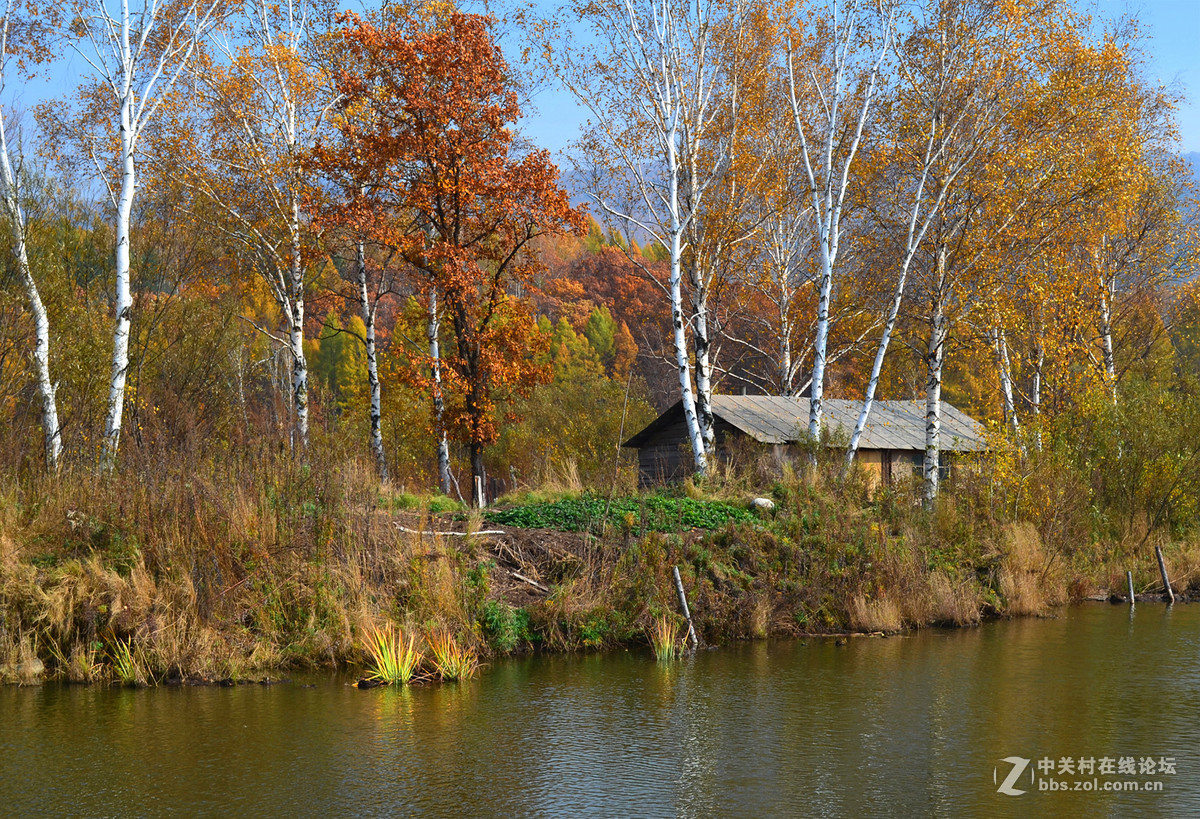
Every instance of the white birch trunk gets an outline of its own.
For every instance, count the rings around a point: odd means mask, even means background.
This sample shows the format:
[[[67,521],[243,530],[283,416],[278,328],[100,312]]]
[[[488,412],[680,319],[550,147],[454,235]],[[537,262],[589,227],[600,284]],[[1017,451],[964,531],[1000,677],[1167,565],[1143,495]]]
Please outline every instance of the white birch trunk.
[[[381,426],[381,387],[378,375],[375,324],[375,309],[368,292],[366,257],[363,242],[357,244],[357,268],[360,303],[365,332],[364,342],[366,351],[368,385],[370,393],[370,427],[369,436],[371,449],[375,457],[381,481],[386,483],[389,479],[386,457],[382,439]]]
[[[1115,279],[1108,278],[1102,272],[1100,278],[1099,315],[1100,320],[1099,325],[1105,381],[1113,403],[1117,404],[1117,382],[1112,327],[1111,305],[1115,290]]]
[[[1041,420],[1040,413],[1042,384],[1045,353],[1044,344],[1039,336],[1037,346],[1031,393],[1031,409],[1035,426],[1035,448],[1040,452],[1043,446]]]
[[[72,46],[92,69],[99,85],[115,99],[119,142],[117,169],[120,176],[118,195],[110,188],[105,167],[93,148],[92,158],[116,211],[114,230],[116,243],[113,349],[101,463],[104,469],[114,468],[120,442],[128,366],[128,349],[132,310],[131,267],[132,209],[137,186],[135,154],[139,137],[154,118],[164,98],[171,92],[183,70],[189,65],[197,44],[214,22],[217,8],[216,0],[195,0],[172,6],[147,1],[137,12],[131,11],[129,0],[121,0],[119,19],[111,14],[105,0],[92,0],[73,8]]]
[[[291,256],[289,270],[290,300],[288,317],[289,331],[289,348],[292,358],[292,393],[295,414],[294,418],[293,447],[302,450],[307,450],[309,427],[308,387],[308,368],[303,346],[305,313],[304,278],[299,201],[292,199],[292,221],[289,226],[291,233]]]
[[[1020,425],[1014,398],[1014,391],[1011,373],[1011,364],[1007,342],[1006,335],[1002,330],[997,329],[993,332],[997,366],[1003,403],[1004,418],[1015,438],[1020,432]]]
[[[452,474],[450,468],[449,449],[444,420],[444,405],[440,358],[440,326],[437,291],[431,286],[429,296],[429,305],[427,319],[427,337],[430,359],[435,431],[437,442],[437,457],[440,491],[448,496],[451,491]]]
[[[926,357],[927,370],[926,391],[926,415],[923,498],[928,508],[938,494],[939,486],[941,407],[941,393],[945,347],[948,325],[945,308],[946,253],[943,247],[938,253],[936,277],[930,321],[930,335]]]
[[[117,207],[115,227],[116,238],[113,348],[102,460],[105,470],[115,467],[121,434],[128,366],[128,349],[131,324],[132,299],[131,292],[131,257],[132,207],[137,188],[132,117],[132,92],[122,101],[120,114],[121,184]]]
[[[831,0],[832,70],[830,87],[815,88],[820,104],[822,146],[816,163],[810,149],[806,121],[797,92],[796,73],[790,48],[787,58],[789,99],[812,198],[814,238],[819,248],[820,270],[808,433],[813,442],[819,442],[823,424],[823,404],[833,282],[839,252],[844,206],[852,168],[874,98],[880,69],[891,44],[893,21],[889,13],[877,46],[878,50],[867,74],[864,96],[856,117],[847,118],[848,97],[854,84],[852,54],[858,40],[860,4],[852,0],[844,14],[839,14],[839,0]]]
[[[693,394],[683,308],[680,231],[673,227],[679,223],[676,210],[672,216],[673,228],[671,232],[670,261],[670,295],[672,314],[673,340],[681,392],[681,400],[690,444],[692,448],[695,472],[703,478],[707,471],[706,449],[702,430],[700,426]],[[677,208],[677,184],[671,192]]]
[[[33,356],[35,375],[42,404],[42,423],[44,439],[44,454],[47,468],[53,471],[58,467],[62,451],[61,431],[58,418],[55,386],[51,378],[49,365],[50,351],[50,327],[49,318],[31,269],[26,241],[27,227],[23,210],[20,203],[20,185],[11,163],[3,115],[0,111],[0,199],[9,223],[18,275],[22,282],[30,312],[34,319],[35,337]],[[4,87],[4,70],[7,59],[7,38],[11,1],[5,10],[3,27],[0,31],[0,90]]]
[[[714,419],[711,400],[712,396],[711,367],[710,353],[711,343],[708,326],[708,312],[707,308],[708,294],[707,284],[700,271],[696,270],[693,272],[692,291],[692,340],[695,356],[696,408],[697,416],[706,455],[712,455],[715,445]]]
[[[847,451],[843,468],[843,477],[849,472],[870,415],[881,374],[882,368],[903,300],[909,270],[916,247],[910,242],[910,249],[902,262],[896,287],[873,363],[870,376],[864,398]]]
[[[778,376],[779,394],[786,397],[792,397],[794,381],[792,363],[793,356],[791,335],[793,329],[785,306],[780,311],[779,361]],[[781,299],[780,305],[785,305],[790,303]]]
[[[826,360],[829,326],[829,310],[832,288],[833,262],[825,237],[819,237],[822,270],[819,289],[816,332],[813,349],[814,359],[810,392],[810,406],[808,433],[810,441],[815,445],[819,444],[823,423],[823,402]]]
[[[0,130],[0,158],[5,178],[4,200],[13,238],[17,270],[25,291],[29,310],[34,319],[35,337],[33,356],[35,375],[42,404],[42,422],[46,465],[52,471],[56,470],[60,462],[62,445],[56,400],[56,389],[51,378],[49,366],[50,348],[50,322],[30,266],[25,238],[24,218],[10,184],[11,171],[2,134]]]
[[[291,438],[293,449],[301,451],[307,447],[308,435],[308,370],[304,347],[303,321],[304,315],[304,305],[302,301],[293,303],[289,322],[288,348],[292,364],[290,381],[293,413]]]
[[[683,270],[683,236],[687,228],[680,199],[683,173],[678,152],[680,131],[678,119],[676,115],[665,124],[663,145],[666,154],[668,195],[666,206],[668,228],[670,268],[669,291],[672,314],[672,335],[681,390],[681,400],[696,474],[703,479],[707,472],[707,450],[693,392],[683,304],[682,282]],[[695,210],[688,214],[687,220],[696,219]],[[699,204],[692,201],[692,208]]]
[[[56,400],[56,389],[51,379],[49,366],[50,346],[50,325],[48,315],[32,274],[23,237],[24,232],[14,224],[13,232],[16,243],[16,257],[18,272],[23,282],[30,311],[34,318],[35,328],[35,342],[33,354],[38,390],[42,400],[42,422],[44,438],[44,451],[47,468],[52,471],[57,470],[61,459],[62,443]]]
[[[938,328],[943,319],[939,316],[933,326],[928,353],[928,372],[926,386],[926,436],[923,470],[924,470],[924,483],[923,496],[927,507],[937,497],[939,486],[942,369],[944,358],[943,330]]]
[[[729,129],[719,123],[724,111],[714,102],[723,72],[708,51],[711,37],[726,24],[741,27],[745,8],[741,2],[722,7],[706,1],[692,4],[611,0],[571,6],[580,19],[590,21],[599,48],[583,47],[586,62],[580,62],[557,42],[545,41],[548,50],[561,53],[562,63],[555,69],[562,81],[596,117],[595,134],[604,154],[599,166],[611,161],[612,178],[600,181],[592,195],[603,211],[662,243],[669,251],[669,280],[656,282],[670,299],[672,338],[683,410],[696,474],[703,478],[707,471],[706,443],[693,386],[687,334],[692,317],[685,315],[682,278],[686,235],[702,235],[696,223],[708,189],[723,172],[729,159]],[[706,397],[711,388],[710,364],[701,350],[702,382]],[[604,195],[610,184],[629,193],[620,200]]]

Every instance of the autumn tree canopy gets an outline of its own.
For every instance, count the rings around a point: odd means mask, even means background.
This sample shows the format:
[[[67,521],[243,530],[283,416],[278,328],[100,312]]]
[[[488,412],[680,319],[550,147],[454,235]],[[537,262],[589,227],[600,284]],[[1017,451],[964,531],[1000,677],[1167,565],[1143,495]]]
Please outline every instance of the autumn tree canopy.
[[[489,18],[452,11],[426,18],[409,17],[376,25],[350,14],[340,35],[350,66],[335,73],[339,101],[338,140],[317,152],[321,162],[352,192],[341,219],[346,229],[363,234],[376,244],[396,249],[412,270],[415,288],[426,299],[436,293],[449,321],[454,346],[444,356],[452,387],[462,390],[464,400],[445,419],[450,430],[468,446],[473,476],[484,478],[483,450],[498,438],[495,396],[526,391],[549,376],[532,353],[542,344],[533,319],[517,295],[541,268],[530,244],[538,237],[583,229],[583,218],[558,183],[558,173],[545,150],[522,150],[513,131],[520,112],[507,65],[492,38]]]

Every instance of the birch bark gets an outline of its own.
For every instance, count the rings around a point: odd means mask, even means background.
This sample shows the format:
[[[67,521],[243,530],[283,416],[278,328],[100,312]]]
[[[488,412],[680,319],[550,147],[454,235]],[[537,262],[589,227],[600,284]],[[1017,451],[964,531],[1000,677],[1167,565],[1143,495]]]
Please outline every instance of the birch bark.
[[[1117,379],[1112,331],[1112,305],[1115,295],[1115,277],[1106,275],[1099,251],[1096,255],[1096,265],[1099,272],[1099,330],[1105,381],[1114,405],[1118,402],[1117,387]]]
[[[993,333],[994,349],[1003,405],[1004,419],[1015,438],[1020,435],[1020,424],[1015,403],[1014,392],[1011,370],[1011,363],[1006,334],[1002,329],[995,329]]]
[[[356,248],[356,259],[360,305],[365,330],[364,344],[366,352],[368,385],[370,396],[370,426],[369,437],[371,450],[375,457],[381,481],[385,483],[389,480],[387,462],[381,432],[381,387],[378,375],[375,325],[377,301],[372,301],[369,296],[366,255],[364,245],[360,240]]]
[[[57,412],[56,389],[50,375],[50,322],[29,262],[26,235],[26,222],[19,198],[20,190],[10,160],[3,119],[0,115],[0,195],[12,237],[17,272],[22,284],[35,329],[33,356],[35,375],[42,404],[42,422],[46,465],[52,471],[56,470],[60,461],[62,448],[61,433]],[[4,85],[0,76],[0,88]]]
[[[17,272],[22,284],[35,329],[33,356],[35,375],[42,404],[42,422],[44,441],[44,455],[47,467],[52,471],[58,469],[62,448],[61,431],[58,418],[55,386],[50,375],[50,322],[29,262],[27,240],[27,223],[21,203],[21,181],[11,162],[4,112],[0,111],[0,198],[11,233]],[[8,38],[13,10],[13,0],[7,0],[0,28],[0,93],[4,92],[9,61]]]
[[[450,467],[449,449],[444,417],[444,403],[441,373],[440,342],[440,325],[437,290],[430,286],[427,319],[427,338],[430,359],[435,433],[437,441],[437,456],[440,491],[445,495],[449,495],[451,490],[452,475]]]
[[[944,247],[939,249],[937,256],[932,308],[929,320],[930,334],[926,354],[927,377],[926,384],[925,449],[923,469],[923,496],[926,507],[930,506],[938,494],[940,473],[941,392],[943,380],[943,368],[948,324],[945,309],[946,251]]]

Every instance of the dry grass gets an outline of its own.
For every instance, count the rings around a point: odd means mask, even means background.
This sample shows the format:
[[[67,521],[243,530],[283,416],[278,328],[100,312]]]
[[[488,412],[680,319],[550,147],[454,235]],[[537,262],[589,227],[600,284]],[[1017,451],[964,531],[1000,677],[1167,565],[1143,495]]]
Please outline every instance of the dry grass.
[[[961,626],[978,624],[981,619],[983,600],[982,592],[977,583],[967,580],[954,580],[943,571],[935,571],[928,576],[928,621],[939,624]]]
[[[365,623],[403,622],[405,635],[428,631],[430,659],[444,679],[466,678],[490,651],[599,649],[645,641],[656,626],[649,615],[676,606],[670,568],[679,565],[699,632],[708,643],[809,631],[890,631],[933,624],[973,625],[986,614],[1042,614],[1082,588],[1123,578],[1124,563],[1132,564],[1140,591],[1154,585],[1153,551],[1079,550],[1070,521],[1050,521],[1047,539],[1033,523],[1003,524],[983,484],[944,498],[930,514],[912,502],[914,486],[901,485],[868,498],[861,481],[836,482],[832,463],[800,475],[788,464],[749,463],[750,476],[729,474],[677,490],[691,496],[739,498],[764,491],[753,475],[774,468],[776,514],[751,526],[708,533],[635,536],[632,520],[601,539],[530,533],[502,546],[483,539],[420,536],[397,531],[369,466],[314,457],[306,467],[278,454],[263,452],[137,463],[109,477],[67,470],[55,481],[0,482],[0,678],[28,682],[46,676],[86,681],[113,679],[141,685],[190,679],[218,680],[288,667],[361,662]],[[1179,587],[1200,581],[1200,548],[1169,541],[1166,556]],[[490,604],[509,619],[487,632],[483,610]],[[557,492],[579,491],[570,474],[557,478]],[[440,530],[448,521],[428,517],[412,528]],[[547,591],[513,580],[512,570],[536,579]],[[486,525],[476,513],[464,522],[469,530]]]
[[[849,608],[850,625],[858,631],[893,633],[902,629],[904,624],[900,608],[894,601],[887,597],[876,599],[867,599],[859,594],[852,599]]]
[[[1005,614],[1011,616],[1042,616],[1052,608],[1065,602],[1066,589],[1056,568],[1054,558],[1044,552],[1040,535],[1031,522],[1006,525],[1004,532],[1002,557],[998,572],[998,584]]]
[[[22,633],[0,641],[0,682],[11,683],[22,685],[34,685],[40,682],[45,670],[44,664],[38,655],[38,645],[35,635]]]

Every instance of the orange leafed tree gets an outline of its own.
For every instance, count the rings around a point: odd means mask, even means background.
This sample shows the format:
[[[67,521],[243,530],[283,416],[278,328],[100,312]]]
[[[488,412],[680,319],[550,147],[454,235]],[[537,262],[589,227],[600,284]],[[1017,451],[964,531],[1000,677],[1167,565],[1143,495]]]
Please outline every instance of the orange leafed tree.
[[[584,230],[584,218],[558,184],[558,172],[545,150],[521,150],[513,127],[520,114],[515,92],[509,86],[509,69],[490,34],[490,18],[444,9],[424,18],[408,17],[375,24],[349,14],[341,34],[345,67],[334,77],[341,97],[338,142],[316,152],[325,171],[357,194],[345,207],[345,220],[374,243],[395,249],[409,264],[418,293],[439,299],[454,338],[444,357],[448,390],[460,390],[463,401],[450,404],[445,419],[447,431],[469,447],[473,477],[484,479],[484,449],[498,439],[495,399],[508,393],[524,392],[550,375],[534,354],[544,342],[530,314],[516,295],[542,269],[530,246],[536,237]]]

